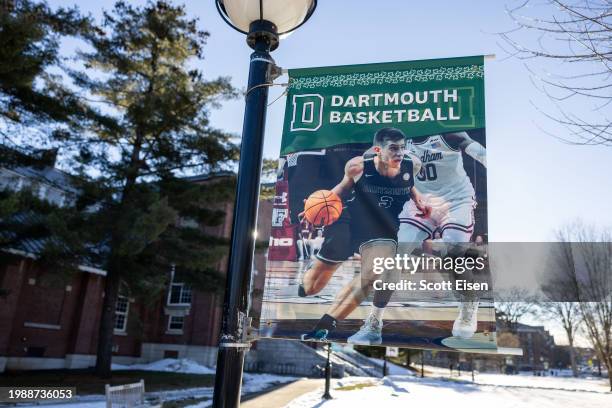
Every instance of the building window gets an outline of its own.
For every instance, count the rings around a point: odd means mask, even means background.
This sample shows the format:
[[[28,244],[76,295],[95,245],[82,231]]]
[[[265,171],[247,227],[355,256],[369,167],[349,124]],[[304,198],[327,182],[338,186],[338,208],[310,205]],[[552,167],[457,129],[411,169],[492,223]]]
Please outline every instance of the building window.
[[[24,186],[24,178],[19,176],[18,175],[15,189],[16,191],[20,191]]]
[[[129,310],[129,301],[128,297],[123,296],[119,295],[116,304],[115,315],[115,319],[114,330],[120,332],[125,332],[127,327],[128,314]]]
[[[44,200],[47,198],[48,188],[47,186],[43,184],[39,184],[38,187],[37,191],[37,195],[40,200]]]
[[[169,316],[168,331],[172,331],[174,332],[178,331],[182,331],[184,326],[184,316]]]
[[[182,282],[175,281],[175,272],[173,267],[171,275],[171,281],[168,296],[168,305],[190,305],[192,297],[192,291],[190,286]]]
[[[187,305],[191,304],[191,288],[187,285],[183,283],[172,283],[170,289],[168,304],[171,305]]]

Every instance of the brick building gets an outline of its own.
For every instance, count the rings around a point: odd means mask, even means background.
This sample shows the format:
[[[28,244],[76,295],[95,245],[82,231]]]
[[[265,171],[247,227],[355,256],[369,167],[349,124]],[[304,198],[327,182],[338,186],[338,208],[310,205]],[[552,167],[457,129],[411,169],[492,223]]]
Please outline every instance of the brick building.
[[[37,259],[44,245],[43,240],[25,239],[0,251],[0,370],[63,368],[80,368],[94,365],[98,330],[103,294],[105,271],[93,265],[81,265],[69,282],[61,281],[46,272]],[[168,289],[159,299],[142,302],[121,295],[116,305],[116,312],[113,362],[126,364],[160,359],[166,357],[189,357],[206,364],[214,364],[221,317],[222,294],[201,292],[190,289],[169,265],[168,269],[170,284]],[[55,168],[53,155],[31,166],[0,168],[0,189],[18,190],[27,187],[40,198],[61,206],[70,205],[79,193],[72,185],[70,176]],[[207,227],[207,232],[228,237],[231,231],[232,203],[221,203],[220,207],[229,215],[220,226]],[[213,177],[201,176],[189,178],[194,183],[227,182],[231,174],[221,174]],[[262,220],[270,220],[270,204],[262,203]],[[225,269],[224,260],[217,265],[220,271]]]
[[[33,239],[24,239],[13,245],[0,248],[0,373],[9,370],[86,368],[94,365],[103,294],[105,271],[94,265],[81,265],[69,282],[55,280],[37,260],[45,242]],[[159,299],[138,300],[121,295],[116,305],[113,362],[120,364],[145,363],[165,358],[189,358],[205,365],[215,365],[221,320],[223,294],[196,291],[180,280],[180,274],[168,266],[169,286]],[[261,340],[253,344],[245,362],[245,370],[297,375],[318,375],[325,361],[325,354],[299,342],[279,340]],[[54,167],[55,155],[45,155],[44,159],[36,159],[34,165],[25,167],[0,167],[0,190],[29,188],[40,198],[61,206],[73,204],[79,192],[72,187],[71,177]],[[272,199],[260,201],[258,231],[263,238],[269,235],[272,212]],[[227,215],[222,225],[206,228],[207,233],[230,237],[233,202],[219,203]],[[218,174],[213,177],[207,176],[190,177],[192,183],[225,183],[234,174]],[[262,280],[265,266],[265,253],[256,251],[254,280]],[[334,376],[342,376],[345,368],[341,362],[334,366]],[[227,261],[221,260],[217,266],[218,270],[225,271]]]
[[[555,346],[554,337],[546,330],[544,326],[534,326],[518,323],[513,331],[519,338],[520,347],[522,348],[524,354],[520,357],[513,357],[513,362],[517,370],[522,371],[541,371],[553,368],[553,364],[555,355]]]

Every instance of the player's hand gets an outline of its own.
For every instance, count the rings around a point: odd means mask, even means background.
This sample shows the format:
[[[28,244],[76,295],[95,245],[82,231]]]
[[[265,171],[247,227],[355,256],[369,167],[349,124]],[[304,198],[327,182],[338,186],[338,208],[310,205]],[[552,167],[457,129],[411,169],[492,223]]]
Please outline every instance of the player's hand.
[[[416,215],[422,218],[426,218],[430,216],[432,210],[431,206],[426,205],[422,200],[419,199],[415,201],[415,204],[417,208],[421,213]]]
[[[427,205],[426,202],[421,194],[414,186],[411,190],[411,197],[416,207],[421,213],[416,215],[423,218],[430,217],[432,209],[431,206]]]

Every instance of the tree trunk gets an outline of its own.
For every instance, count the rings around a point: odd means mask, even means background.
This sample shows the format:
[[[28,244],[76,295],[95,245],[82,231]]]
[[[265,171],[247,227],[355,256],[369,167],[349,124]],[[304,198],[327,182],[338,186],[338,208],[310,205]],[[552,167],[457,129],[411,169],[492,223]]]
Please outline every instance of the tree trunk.
[[[612,356],[606,356],[607,360],[606,367],[607,365],[609,383],[610,385],[610,390],[612,393]]]
[[[120,246],[123,238],[120,231],[115,227],[110,244],[110,254],[108,262],[107,275],[105,280],[104,299],[99,330],[96,365],[95,371],[97,375],[103,378],[111,378],[112,353],[115,315],[115,312],[121,278],[121,269],[119,257],[116,251]],[[119,217],[117,222],[120,226],[125,220],[120,219],[123,214],[123,209],[129,206],[132,190],[136,183],[140,168],[140,154],[142,146],[143,136],[138,131],[131,157],[125,184],[121,196],[121,200],[118,211]]]
[[[96,374],[102,378],[111,378],[111,373],[112,355],[116,301],[117,301],[120,281],[120,274],[118,269],[114,263],[109,263],[110,267],[108,268],[105,283],[103,304],[98,337],[96,366],[95,369]]]
[[[573,338],[569,338],[569,344],[570,360],[573,377],[578,377],[578,370],[576,364],[576,355],[573,343],[574,343],[574,339]]]

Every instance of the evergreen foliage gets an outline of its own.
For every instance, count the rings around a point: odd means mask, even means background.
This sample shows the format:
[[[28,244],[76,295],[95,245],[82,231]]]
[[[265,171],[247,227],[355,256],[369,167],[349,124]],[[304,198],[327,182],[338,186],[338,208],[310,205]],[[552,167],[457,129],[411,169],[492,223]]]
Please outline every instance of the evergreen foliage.
[[[98,343],[96,371],[103,377],[110,376],[115,308],[120,286],[128,289],[130,295],[155,300],[167,285],[171,267],[175,266],[182,279],[201,290],[222,290],[224,278],[218,269],[227,250],[227,240],[219,237],[218,228],[225,220],[226,203],[233,201],[235,178],[230,172],[239,154],[231,136],[209,123],[210,110],[223,100],[237,95],[228,78],[206,79],[197,66],[203,58],[203,49],[209,34],[199,29],[196,20],[186,17],[184,7],[160,1],[134,6],[125,1],[118,1],[99,23],[80,16],[76,10],[51,11],[44,3],[18,1],[14,10],[1,16],[0,63],[0,122],[47,128],[45,144],[60,149],[62,163],[69,163],[79,198],[67,209],[50,211],[47,217],[38,218],[38,234],[61,237],[61,243],[48,259],[63,259],[72,269],[85,259],[96,262],[107,274]],[[62,35],[77,35],[87,43],[86,51],[79,51],[71,65],[62,65],[63,77],[52,76],[47,69],[59,63],[58,44]],[[9,217],[27,209],[37,214],[45,212],[23,198],[4,192],[0,199],[0,217],[8,228]],[[50,18],[32,22],[26,21],[31,9]],[[209,178],[189,179],[188,174],[206,174]],[[55,241],[50,238],[48,245],[50,251]],[[28,65],[32,71],[22,71]]]

